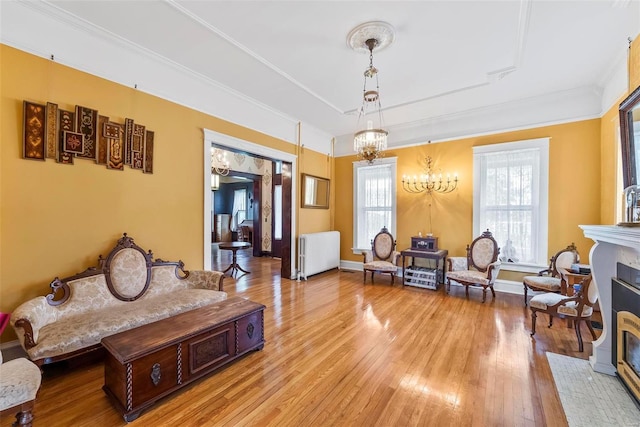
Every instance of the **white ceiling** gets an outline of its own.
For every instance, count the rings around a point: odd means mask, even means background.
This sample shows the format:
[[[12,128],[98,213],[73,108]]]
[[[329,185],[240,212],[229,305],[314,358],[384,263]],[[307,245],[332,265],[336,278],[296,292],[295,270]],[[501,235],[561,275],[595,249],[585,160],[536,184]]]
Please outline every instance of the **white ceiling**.
[[[40,9],[64,22],[98,31],[115,46],[128,45],[177,67],[183,75],[197,76],[253,103],[271,109],[295,122],[299,120],[340,141],[348,141],[356,126],[355,110],[361,105],[363,72],[368,65],[368,55],[354,52],[345,44],[348,32],[361,23],[376,20],[386,21],[396,29],[394,44],[374,54],[374,65],[378,68],[385,125],[389,128],[392,145],[414,143],[484,132],[597,116],[627,89],[619,84],[608,94],[607,84],[619,74],[620,64],[626,63],[627,37],[635,38],[640,29],[640,1],[517,1],[180,1],[48,1]],[[205,100],[180,99],[178,94],[169,96],[195,108],[207,110]],[[3,39],[21,48],[20,38],[9,30],[2,32]],[[134,75],[129,77],[143,88],[148,74]],[[179,81],[166,81],[165,85],[180,89]],[[67,61],[78,66],[82,59]],[[4,3],[3,10],[14,11]],[[10,24],[8,16],[2,24]]]

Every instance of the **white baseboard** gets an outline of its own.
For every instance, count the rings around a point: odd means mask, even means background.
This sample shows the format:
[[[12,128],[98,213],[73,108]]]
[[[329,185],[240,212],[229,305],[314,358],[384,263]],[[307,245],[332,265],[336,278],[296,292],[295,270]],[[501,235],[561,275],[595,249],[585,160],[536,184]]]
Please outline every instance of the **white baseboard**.
[[[493,289],[497,292],[520,295],[524,295],[524,290],[522,282],[518,282],[505,280],[497,279]],[[363,271],[363,263],[355,261],[340,260],[340,268],[346,270],[359,271]],[[399,268],[398,273],[398,277],[403,277],[403,270]]]

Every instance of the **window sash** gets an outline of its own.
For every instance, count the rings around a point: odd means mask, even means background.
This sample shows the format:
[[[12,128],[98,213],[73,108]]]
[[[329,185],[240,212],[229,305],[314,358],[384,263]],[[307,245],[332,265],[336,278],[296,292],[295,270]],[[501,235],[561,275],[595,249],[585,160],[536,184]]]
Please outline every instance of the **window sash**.
[[[386,159],[378,160],[372,165],[354,162],[354,226],[353,247],[357,252],[371,248],[371,241],[384,225],[395,236],[396,200],[396,158],[388,158]]]
[[[474,237],[487,229],[491,231],[501,248],[500,258],[512,260],[502,267],[508,269],[508,264],[546,265],[547,256],[548,204],[548,138],[478,147],[474,147],[474,186],[478,186],[474,192]]]

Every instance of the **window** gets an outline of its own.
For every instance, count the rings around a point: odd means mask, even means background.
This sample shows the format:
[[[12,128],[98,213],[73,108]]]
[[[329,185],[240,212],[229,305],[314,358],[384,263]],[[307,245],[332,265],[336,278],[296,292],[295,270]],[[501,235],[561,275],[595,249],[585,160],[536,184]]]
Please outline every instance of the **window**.
[[[504,263],[502,268],[507,269],[516,265],[545,266],[547,262],[548,200],[548,154],[549,138],[539,139],[474,147],[474,236],[479,236],[483,230],[490,229],[501,249],[500,258]]]
[[[237,231],[240,223],[242,223],[246,218],[246,207],[247,193],[246,189],[238,189],[234,190],[234,194],[232,218],[232,230]]]
[[[358,251],[371,248],[371,241],[383,226],[387,227],[390,233],[395,236],[396,226],[396,158],[380,159],[372,165],[360,162],[354,162],[353,176],[354,188],[354,250]]]

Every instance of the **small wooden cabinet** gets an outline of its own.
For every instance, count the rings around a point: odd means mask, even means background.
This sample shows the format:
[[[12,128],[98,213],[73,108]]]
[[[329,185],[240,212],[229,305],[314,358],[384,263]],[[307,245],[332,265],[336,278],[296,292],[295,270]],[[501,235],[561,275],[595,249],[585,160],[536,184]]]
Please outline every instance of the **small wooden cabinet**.
[[[433,251],[411,249],[401,250],[403,271],[403,285],[409,285],[428,289],[437,290],[440,284],[444,283],[446,271],[446,258],[449,252],[444,249]],[[416,258],[421,258],[435,260],[435,268],[430,268],[418,267],[415,262]],[[407,257],[411,257],[411,264],[407,267],[406,262]]]
[[[105,362],[105,384],[103,389],[127,422],[135,420],[145,408],[189,383],[218,369],[250,351],[263,349],[264,343],[264,305],[238,297],[234,297],[224,301],[200,308],[104,338],[101,342],[107,351]]]

